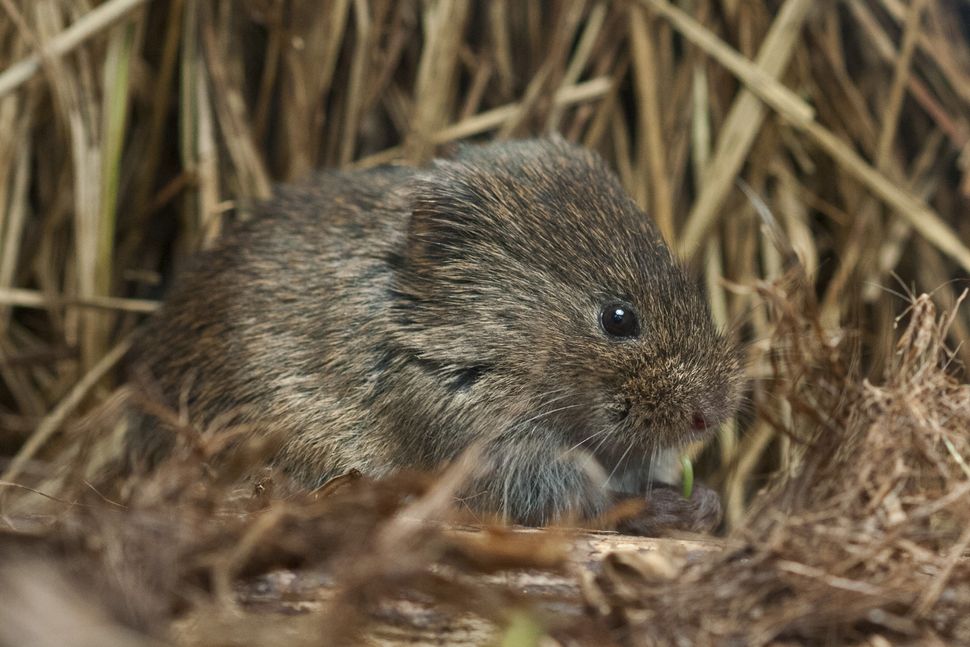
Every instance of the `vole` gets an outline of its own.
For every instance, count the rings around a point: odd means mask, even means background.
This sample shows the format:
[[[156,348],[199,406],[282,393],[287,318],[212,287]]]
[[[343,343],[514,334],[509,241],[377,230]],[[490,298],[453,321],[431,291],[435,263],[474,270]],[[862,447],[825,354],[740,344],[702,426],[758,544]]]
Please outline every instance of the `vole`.
[[[246,221],[232,224],[212,250],[202,253],[176,283],[133,355],[173,404],[184,401],[193,420],[205,423],[235,411],[255,429],[284,429],[286,438],[275,461],[310,487],[353,469],[379,477],[401,469],[436,470],[478,442],[487,465],[464,494],[468,506],[529,525],[593,518],[607,510],[620,492],[647,498],[646,525],[708,526],[720,511],[715,499],[685,501],[676,491],[651,487],[649,463],[661,451],[702,437],[734,414],[742,382],[740,350],[717,331],[702,293],[673,256],[654,223],[630,199],[606,164],[595,154],[557,137],[462,147],[454,157],[423,168],[385,167],[365,171],[325,172],[300,185],[282,187]],[[158,427],[134,435],[134,452],[165,444]]]

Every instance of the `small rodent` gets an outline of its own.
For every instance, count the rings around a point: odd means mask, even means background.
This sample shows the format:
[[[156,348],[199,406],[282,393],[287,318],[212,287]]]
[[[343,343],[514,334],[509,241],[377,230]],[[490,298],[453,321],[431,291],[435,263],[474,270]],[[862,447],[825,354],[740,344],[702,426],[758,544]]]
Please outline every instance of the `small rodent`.
[[[673,257],[655,225],[625,193],[599,156],[557,137],[462,147],[453,159],[435,161],[429,168],[385,167],[363,171],[322,173],[303,185],[282,187],[248,221],[231,224],[214,248],[200,255],[179,279],[133,352],[136,364],[146,369],[172,404],[185,403],[193,420],[204,424],[235,411],[254,428],[286,430],[277,463],[311,487],[352,469],[376,477],[401,469],[435,470],[480,440],[490,467],[469,486],[464,500],[475,509],[503,514],[510,521],[535,525],[602,514],[621,492],[647,497],[647,508],[657,518],[712,514],[710,501],[688,503],[663,488],[651,488],[648,463],[662,450],[702,437],[734,413],[742,382],[741,353],[717,331],[702,293]],[[164,444],[157,426],[134,435],[134,453]]]

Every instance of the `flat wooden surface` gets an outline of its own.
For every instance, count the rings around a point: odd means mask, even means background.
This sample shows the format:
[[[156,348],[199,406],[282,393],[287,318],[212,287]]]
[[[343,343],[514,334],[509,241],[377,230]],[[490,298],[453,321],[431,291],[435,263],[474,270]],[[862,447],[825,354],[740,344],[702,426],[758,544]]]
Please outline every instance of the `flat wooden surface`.
[[[652,553],[658,555],[650,562],[661,566],[723,548],[723,543],[713,540],[655,539],[601,532],[516,529],[503,534],[527,540],[533,538],[535,533],[553,533],[565,542],[568,558],[559,573],[534,570],[510,570],[488,575],[460,576],[474,577],[477,584],[510,590],[523,597],[538,613],[566,617],[583,613],[582,581],[590,580],[601,570],[604,558],[614,552],[621,559],[636,560]],[[459,614],[416,599],[396,599],[386,603],[373,614],[366,642],[376,645],[471,645],[494,644],[502,628],[474,614]],[[293,636],[312,630],[313,611],[323,611],[336,594],[333,579],[325,572],[280,570],[257,578],[237,591],[243,614],[262,618],[266,625],[285,626]],[[178,633],[187,632],[199,638],[197,631],[207,619],[198,614],[179,623]],[[487,540],[487,533],[473,528],[456,528],[448,531],[467,541]]]

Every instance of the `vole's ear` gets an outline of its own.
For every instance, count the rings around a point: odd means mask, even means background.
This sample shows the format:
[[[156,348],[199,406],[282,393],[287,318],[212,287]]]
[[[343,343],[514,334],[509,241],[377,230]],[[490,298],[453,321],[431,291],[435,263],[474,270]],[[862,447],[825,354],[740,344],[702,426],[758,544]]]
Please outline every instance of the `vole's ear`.
[[[407,229],[406,259],[412,267],[442,266],[462,256],[475,236],[481,216],[481,196],[461,177],[459,165],[452,162],[439,161],[426,173],[420,174],[407,190],[410,213]]]

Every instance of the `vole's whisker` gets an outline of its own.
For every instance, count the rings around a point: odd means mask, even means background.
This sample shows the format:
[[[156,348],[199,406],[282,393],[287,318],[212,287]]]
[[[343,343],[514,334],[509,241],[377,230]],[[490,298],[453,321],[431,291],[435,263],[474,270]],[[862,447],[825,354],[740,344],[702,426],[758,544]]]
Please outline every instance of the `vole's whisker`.
[[[608,440],[613,436],[613,432],[615,432],[615,428],[609,428],[603,431],[608,431],[611,433],[606,433],[599,439],[594,447],[590,449],[591,453],[596,454],[605,443]]]
[[[654,474],[660,455],[659,448],[655,447],[650,451],[649,464],[647,474],[647,489],[651,488],[654,481]]]
[[[650,469],[648,461],[649,461],[651,455],[644,452],[640,452],[640,462],[637,471],[637,475],[642,474],[646,471],[648,474]]]
[[[571,404],[548,411],[542,412],[536,415],[531,418],[521,421],[520,425],[521,424],[525,424],[536,421],[540,419],[548,416],[558,412],[583,406],[582,404]]]
[[[544,400],[540,400],[535,407],[537,409],[542,409],[556,402],[562,401],[567,398],[572,394],[570,390],[564,388],[545,394],[548,395],[555,395],[555,397],[550,397]]]
[[[620,458],[615,465],[604,483],[604,487],[607,487],[613,477],[631,450],[633,449],[634,443],[628,443],[627,449],[623,453]]]
[[[577,449],[581,446],[587,442],[612,430],[610,429],[602,429],[594,433],[580,441],[568,449],[563,453],[567,454]]]

